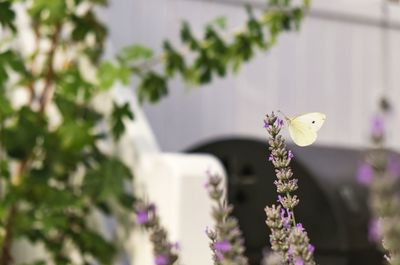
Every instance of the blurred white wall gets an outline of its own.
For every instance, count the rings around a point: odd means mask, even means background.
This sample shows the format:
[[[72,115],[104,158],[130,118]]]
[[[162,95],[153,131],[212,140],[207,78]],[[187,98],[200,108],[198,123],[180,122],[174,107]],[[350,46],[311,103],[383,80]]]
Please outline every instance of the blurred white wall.
[[[281,36],[277,45],[268,53],[259,52],[256,58],[242,68],[238,75],[222,79],[218,78],[209,85],[199,88],[189,88],[178,79],[170,83],[170,96],[156,105],[144,107],[162,149],[170,151],[183,150],[198,143],[225,136],[246,136],[264,138],[265,132],[262,127],[262,121],[265,113],[279,109],[290,115],[313,111],[319,111],[327,113],[327,121],[320,133],[318,143],[348,146],[358,146],[367,144],[370,116],[376,108],[376,102],[382,91],[383,78],[382,71],[382,28],[372,24],[355,23],[344,20],[327,18],[332,11],[377,22],[381,15],[381,2],[377,0],[314,0],[315,14],[306,18],[300,33],[292,33]],[[181,20],[187,19],[197,33],[201,33],[203,25],[218,16],[225,15],[228,19],[228,25],[233,28],[242,25],[246,16],[244,9],[238,6],[217,3],[218,0],[201,1],[181,0],[111,0],[110,9],[104,14],[110,27],[112,44],[117,49],[134,42],[147,45],[159,52],[162,40],[166,38],[177,41]],[[387,64],[388,74],[388,93],[394,104],[396,99],[400,97],[400,28],[388,30],[389,47]],[[400,147],[399,120],[399,109],[395,107],[393,121],[390,126],[390,142]],[[399,21],[400,15],[398,7],[390,6],[390,18]]]

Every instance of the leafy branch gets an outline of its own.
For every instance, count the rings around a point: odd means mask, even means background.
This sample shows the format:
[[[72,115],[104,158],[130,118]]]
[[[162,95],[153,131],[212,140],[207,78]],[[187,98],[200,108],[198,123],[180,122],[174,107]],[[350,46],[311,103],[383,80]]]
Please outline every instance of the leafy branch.
[[[100,68],[99,76],[108,76],[101,83],[103,87],[108,88],[117,80],[127,84],[129,80],[125,77],[130,72],[139,79],[139,84],[137,90],[138,96],[141,101],[155,103],[168,94],[168,81],[178,76],[188,84],[199,85],[211,82],[214,77],[223,77],[230,71],[237,72],[243,62],[247,62],[255,56],[257,50],[267,51],[274,46],[280,33],[299,29],[300,25],[305,13],[309,7],[311,1],[305,0],[298,6],[293,6],[291,1],[281,0],[272,0],[259,17],[256,16],[251,8],[247,7],[248,18],[244,26],[231,32],[227,30],[225,18],[219,18],[208,24],[205,28],[204,35],[200,38],[195,36],[187,22],[183,23],[180,32],[181,48],[175,46],[168,40],[164,41],[162,55],[154,56],[150,49],[136,45],[128,47],[117,56],[117,61],[113,63],[108,62]],[[161,71],[152,70],[155,66],[160,64],[164,67]]]
[[[10,248],[16,238],[23,238],[44,244],[51,261],[56,264],[111,264],[115,255],[119,251],[111,240],[105,237],[89,223],[94,211],[116,218],[116,208],[121,208],[127,213],[134,211],[135,196],[128,188],[132,183],[132,172],[119,158],[109,154],[102,146],[119,139],[124,133],[126,120],[132,120],[134,116],[127,103],[118,104],[113,102],[110,116],[101,113],[92,103],[94,98],[110,89],[117,81],[128,85],[132,75],[139,80],[138,96],[141,101],[155,103],[168,94],[168,83],[172,78],[179,77],[190,84],[199,85],[210,82],[217,76],[223,76],[230,71],[238,71],[242,63],[250,60],[258,50],[269,50],[275,43],[280,32],[297,29],[309,4],[306,0],[299,7],[286,0],[271,0],[268,7],[258,18],[248,7],[248,18],[244,27],[231,33],[226,30],[225,20],[220,18],[207,25],[203,36],[199,38],[193,34],[188,23],[183,23],[180,36],[183,48],[176,47],[169,41],[164,41],[162,54],[157,56],[148,48],[135,44],[122,50],[114,61],[102,61],[104,41],[107,36],[107,28],[97,19],[94,8],[108,4],[106,0],[35,0],[31,1],[13,0],[0,0],[0,22],[3,32],[0,42],[0,203],[0,225],[3,229],[0,235],[0,265],[7,265],[14,262]],[[17,34],[28,30],[34,38],[31,51],[20,49],[17,44]],[[29,28],[17,28],[14,6],[17,2],[27,13]],[[28,96],[21,102],[16,102],[17,92]],[[78,261],[69,256],[71,249],[77,253]],[[31,263],[44,264],[49,261],[38,260]],[[161,71],[154,70],[159,63],[163,66]]]

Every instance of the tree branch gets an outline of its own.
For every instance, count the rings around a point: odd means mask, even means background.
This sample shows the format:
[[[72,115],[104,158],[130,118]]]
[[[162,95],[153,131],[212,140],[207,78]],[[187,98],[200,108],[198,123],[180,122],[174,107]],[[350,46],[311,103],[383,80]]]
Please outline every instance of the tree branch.
[[[47,103],[49,100],[49,94],[51,91],[51,86],[54,80],[54,71],[53,64],[55,52],[59,41],[59,37],[61,28],[61,24],[59,22],[55,27],[55,29],[51,38],[51,46],[48,57],[48,67],[47,72],[45,76],[45,83],[43,92],[40,99],[40,107],[39,111],[42,112],[45,110]]]
[[[5,227],[5,238],[1,249],[0,264],[1,265],[7,265],[11,264],[13,259],[12,258],[10,250],[11,250],[12,238],[12,229],[14,221],[17,211],[17,207],[16,203],[13,203],[8,213],[7,220]]]

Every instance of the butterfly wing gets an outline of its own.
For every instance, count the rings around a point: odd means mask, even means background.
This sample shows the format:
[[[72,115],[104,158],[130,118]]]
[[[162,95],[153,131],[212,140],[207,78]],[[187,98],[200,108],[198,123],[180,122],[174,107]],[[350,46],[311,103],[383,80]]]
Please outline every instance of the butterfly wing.
[[[309,113],[297,116],[291,119],[289,123],[288,122],[289,132],[291,137],[296,144],[300,146],[306,146],[311,144],[316,141],[317,135],[317,131],[321,128],[325,121],[326,115],[322,113],[314,112],[313,113]]]
[[[290,135],[295,144],[299,146],[306,146],[310,145],[315,142],[317,138],[317,134],[315,130],[310,129],[310,127],[303,123],[296,121],[291,121],[288,126]]]

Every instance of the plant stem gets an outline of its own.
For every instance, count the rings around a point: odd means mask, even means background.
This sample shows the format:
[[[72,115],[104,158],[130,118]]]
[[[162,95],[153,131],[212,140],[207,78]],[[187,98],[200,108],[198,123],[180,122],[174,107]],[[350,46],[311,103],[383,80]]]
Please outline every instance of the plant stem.
[[[61,23],[58,23],[55,27],[55,29],[52,36],[51,37],[51,47],[48,56],[48,67],[47,72],[45,76],[45,83],[43,92],[40,99],[40,112],[44,112],[50,97],[51,86],[54,80],[54,71],[53,64],[55,52],[58,44],[61,27]]]
[[[1,248],[0,265],[7,265],[12,263],[12,257],[10,252],[11,248],[12,240],[12,232],[13,224],[15,217],[17,213],[17,207],[16,203],[13,203],[8,213],[5,229],[5,238],[3,244]]]

